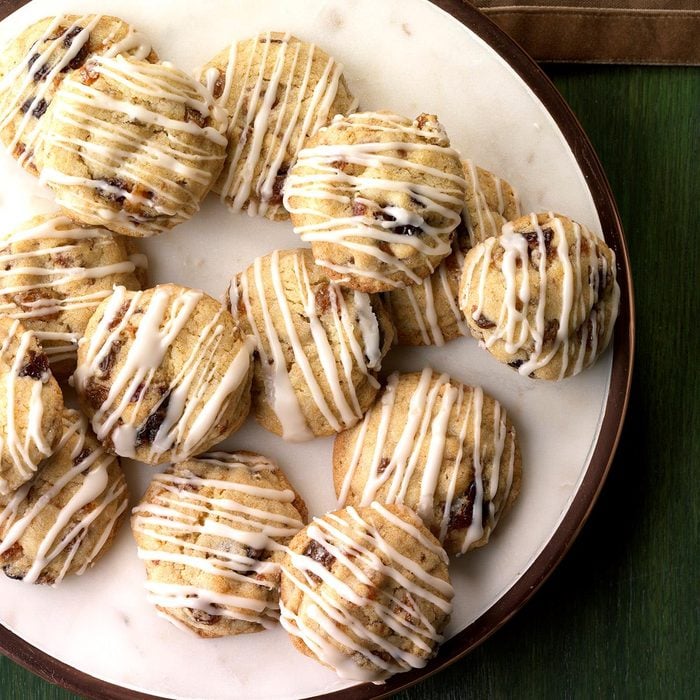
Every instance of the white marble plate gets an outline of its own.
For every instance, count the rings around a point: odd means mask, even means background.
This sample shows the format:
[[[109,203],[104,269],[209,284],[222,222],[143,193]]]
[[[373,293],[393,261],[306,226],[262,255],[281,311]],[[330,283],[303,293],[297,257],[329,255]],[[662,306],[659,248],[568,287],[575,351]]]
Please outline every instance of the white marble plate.
[[[266,30],[287,30],[326,49],[344,63],[349,85],[366,109],[388,108],[412,117],[423,111],[438,114],[457,149],[518,187],[525,211],[555,209],[600,232],[599,212],[573,152],[549,111],[507,62],[472,31],[427,0],[123,0],[35,0],[0,24],[0,45],[32,21],[59,11],[116,13],[150,35],[161,57],[191,71],[232,41]],[[68,666],[117,686],[160,696],[183,698],[297,698],[340,690],[350,684],[294,650],[282,629],[230,639],[202,640],[182,632],[156,616],[143,592],[144,572],[128,527],[123,528],[112,551],[89,573],[65,580],[57,589],[31,586],[0,577],[0,623],[23,641]],[[496,531],[490,545],[451,564],[456,599],[448,636],[455,636],[480,618],[491,630],[528,596],[513,594],[540,556],[562,532],[561,523],[568,517],[566,536],[576,533],[604,477],[624,408],[626,389],[613,417],[612,434],[595,456],[599,465],[593,477],[589,473],[608,400],[613,354],[610,350],[590,371],[561,383],[536,383],[495,362],[470,339],[461,339],[441,348],[395,350],[386,367],[417,370],[428,364],[469,384],[479,384],[505,404],[522,438],[524,475],[521,498]],[[221,296],[230,277],[259,254],[300,244],[289,225],[233,215],[212,195],[192,221],[146,244],[153,282],[173,281]],[[335,506],[330,467],[332,439],[291,446],[250,421],[223,446],[264,452],[282,465],[315,514]],[[51,195],[4,153],[0,155],[0,220],[5,228],[52,206]],[[82,692],[120,698],[120,691],[92,685],[90,680],[58,664],[57,677]],[[126,466],[134,500],[140,496],[154,470],[132,462]],[[482,630],[468,639],[462,635],[436,663],[463,651],[485,635]],[[586,478],[593,478],[584,501],[571,513]],[[381,686],[352,691],[362,696],[383,692]],[[14,649],[13,655],[29,665],[33,656]],[[554,550],[554,563],[567,548],[563,543]],[[630,302],[623,287],[623,305]]]

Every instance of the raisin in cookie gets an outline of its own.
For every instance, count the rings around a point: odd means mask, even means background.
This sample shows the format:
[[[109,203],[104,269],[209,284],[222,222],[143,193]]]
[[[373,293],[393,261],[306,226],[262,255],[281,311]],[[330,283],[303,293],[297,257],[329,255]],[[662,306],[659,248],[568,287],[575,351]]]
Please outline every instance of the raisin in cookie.
[[[61,436],[61,419],[63,408],[63,398],[62,393],[49,367],[49,362],[36,339],[34,332],[28,330],[16,319],[0,318],[0,494],[8,494],[29,480],[37,470],[41,462],[51,455]]]
[[[60,15],[43,19],[27,28],[8,44],[0,55],[0,141],[25,168],[35,173],[34,152],[40,138],[40,126],[62,80],[83,66],[90,56],[100,54],[111,57],[122,53],[155,62],[156,57],[145,37],[121,19],[107,15],[89,14],[85,15]]]
[[[242,329],[255,337],[257,353],[253,382],[253,408],[257,419],[264,427],[289,440],[298,441],[335,433],[355,424],[372,403],[379,388],[376,374],[393,338],[392,325],[379,299],[361,292],[347,290],[328,280],[322,269],[314,265],[311,253],[307,248],[275,252],[254,261],[253,265],[232,280],[228,297],[229,308]]]
[[[243,337],[229,313],[216,301],[202,292],[168,284],[141,292],[131,292],[120,286],[98,308],[90,320],[78,352],[78,365],[73,379],[82,406],[90,418],[97,436],[110,451],[151,464],[183,460],[212,446],[240,427],[249,411],[253,340]]]
[[[209,88],[218,104],[226,109],[230,116],[228,132],[229,144],[226,163],[214,189],[234,212],[245,210],[251,215],[261,215],[274,220],[286,219],[289,215],[282,206],[282,190],[286,176],[305,140],[336,115],[353,112],[358,103],[350,93],[342,73],[344,67],[315,45],[303,42],[287,33],[265,32],[253,38],[238,42],[218,54],[201,69],[201,79]]]
[[[128,502],[127,486],[118,459],[106,453],[90,430],[86,418],[77,411],[65,408],[62,417],[62,436],[55,453],[45,462],[33,479],[22,486],[13,495],[0,498],[0,565],[7,576],[33,583],[57,585],[67,574],[82,574],[108,550],[124,518]]]
[[[291,215],[296,233],[311,244],[317,264],[323,266],[329,276],[348,287],[367,292],[377,292],[419,283],[430,274],[451,251],[452,234],[460,220],[466,185],[460,159],[435,116],[422,114],[415,121],[389,113],[378,112],[339,116],[309,140],[301,152],[287,179],[284,192],[284,203]]]
[[[250,453],[217,453],[203,455],[175,466],[155,477],[132,516],[132,527],[138,547],[139,558],[145,562],[147,577],[146,587],[149,599],[166,619],[203,637],[216,637],[259,631],[275,625],[278,617],[280,568],[279,563],[285,545],[303,527],[307,517],[306,507],[300,496],[295,492],[278,466],[264,457]]]
[[[83,223],[102,226],[127,236],[144,237],[163,232],[192,217],[220,173],[226,153],[226,115],[203,86],[182,71],[167,63],[154,64],[121,56],[114,57],[94,56],[84,68],[63,80],[42,122],[42,136],[35,156],[42,180],[54,190],[58,204],[73,218]]]
[[[422,283],[385,293],[383,298],[394,322],[398,345],[441,345],[460,336],[469,335],[468,325],[459,306],[458,291],[466,251],[478,242],[486,238],[499,235],[503,224],[520,216],[519,200],[516,193],[508,183],[497,176],[475,165],[472,161],[464,160],[463,164],[467,184],[461,224],[456,228],[452,252],[429,277],[425,278]]]
[[[443,639],[442,632],[451,614],[453,590],[448,577],[447,554],[415,514],[405,506],[373,504],[365,508],[349,507],[315,519],[291,541],[282,566],[280,620],[298,650],[336,671],[340,677],[353,680],[379,682],[394,674],[425,666]]]
[[[33,330],[49,359],[53,373],[58,376],[68,376],[75,367],[77,345],[92,314],[101,301],[110,295],[114,286],[121,285],[131,290],[139,289],[145,273],[146,258],[132,247],[134,243],[103,228],[82,227],[60,214],[36,216],[11,233],[0,234],[0,316],[20,319],[25,328]]]
[[[413,509],[450,554],[462,554],[469,550],[486,544],[501,515],[510,507],[519,493],[521,477],[521,458],[514,428],[504,408],[480,388],[467,386],[425,368],[422,373],[394,374],[390,376],[384,392],[360,425],[337,436],[333,453],[334,481],[340,505],[365,506],[376,500],[385,503],[401,503]]]
[[[555,380],[577,374],[596,360],[608,344],[618,312],[619,296],[614,252],[597,236],[581,225],[563,216],[549,212],[524,216],[504,226],[502,236],[479,243],[466,256],[460,290],[460,304],[472,333],[496,359],[515,368],[524,376]]]

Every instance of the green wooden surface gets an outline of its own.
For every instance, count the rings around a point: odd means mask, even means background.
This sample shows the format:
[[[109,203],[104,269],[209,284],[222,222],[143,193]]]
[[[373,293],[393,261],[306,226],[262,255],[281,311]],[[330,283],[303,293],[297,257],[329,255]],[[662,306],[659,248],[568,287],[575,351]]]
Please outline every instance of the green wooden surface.
[[[700,698],[700,539],[699,534],[700,490],[696,487],[700,465],[700,389],[696,364],[700,358],[698,333],[700,246],[700,69],[683,68],[554,66],[546,69],[573,108],[598,151],[618,201],[630,249],[637,304],[637,350],[634,386],[624,435],[609,479],[590,519],[567,557],[530,603],[498,633],[465,659],[400,696],[402,700],[468,698]],[[4,700],[65,700],[76,696],[48,684],[0,656],[0,697]]]

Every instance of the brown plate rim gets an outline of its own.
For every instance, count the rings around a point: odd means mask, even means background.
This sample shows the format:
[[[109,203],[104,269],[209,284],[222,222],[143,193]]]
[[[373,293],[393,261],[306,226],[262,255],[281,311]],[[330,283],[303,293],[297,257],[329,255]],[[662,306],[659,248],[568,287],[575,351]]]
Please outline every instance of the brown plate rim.
[[[569,549],[588,517],[607,476],[619,441],[629,399],[633,368],[635,327],[634,302],[629,256],[619,215],[611,189],[595,151],[577,119],[552,82],[524,50],[487,17],[463,0],[429,0],[474,33],[506,61],[545,106],[564,136],[580,167],[592,196],[607,240],[616,253],[618,280],[621,292],[619,317],[613,343],[613,359],[608,397],[598,439],[584,478],[568,510],[554,534],[531,565],[499,600],[471,624],[442,645],[439,654],[424,668],[396,676],[383,685],[363,684],[320,696],[337,700],[366,700],[386,697],[417,683],[459,660],[501,627],[526,603],[553,571]],[[163,700],[158,697],[112,684],[84,673],[46,654],[0,625],[0,651],[9,658],[48,681],[97,700]],[[0,0],[0,20],[29,0]]]

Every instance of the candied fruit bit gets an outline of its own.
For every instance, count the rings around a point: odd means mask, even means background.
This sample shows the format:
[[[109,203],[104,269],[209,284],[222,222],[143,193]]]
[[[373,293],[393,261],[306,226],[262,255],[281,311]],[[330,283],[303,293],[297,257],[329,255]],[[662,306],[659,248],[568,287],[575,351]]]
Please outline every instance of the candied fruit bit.
[[[319,563],[328,570],[330,570],[336,558],[331,554],[319,543],[315,540],[311,540],[304,550],[303,555]],[[306,572],[315,582],[319,583],[320,579],[318,576],[310,572]]]
[[[47,356],[42,352],[37,352],[31,349],[29,352],[29,361],[19,370],[19,377],[29,377],[34,380],[46,381],[48,379],[49,363]]]
[[[45,62],[34,70],[34,65],[40,57],[40,53],[35,53],[29,58],[27,63],[28,71],[32,73],[32,78],[34,82],[39,82],[44,80],[50,71],[50,66]]]
[[[107,188],[97,188],[96,191],[99,196],[107,201],[119,204],[123,204],[126,198],[126,195],[131,192],[131,187],[129,183],[122,179],[118,178],[107,178],[102,180],[105,184]]]
[[[23,553],[23,546],[18,542],[14,542],[5,552],[0,555],[0,561],[7,562],[20,557]]]
[[[117,327],[122,320],[127,311],[129,307],[129,302],[124,302],[116,313],[108,323],[108,330],[112,330]]]
[[[265,551],[264,549],[255,549],[246,545],[244,546],[243,555],[249,559],[256,561],[261,561]],[[242,565],[248,567],[243,575],[255,575],[257,572],[253,563],[249,563],[251,564],[245,563]]]
[[[207,126],[209,122],[209,118],[197,110],[187,106],[185,108],[185,122],[192,122],[196,123],[199,127],[203,128]]]
[[[81,451],[73,460],[74,467],[80,464],[88,458],[92,454],[92,450],[88,447],[84,447]]]
[[[556,339],[559,328],[559,322],[556,318],[546,323],[544,332],[543,341],[545,345],[549,345],[553,343]]]
[[[322,315],[328,311],[331,307],[332,300],[331,299],[331,292],[330,285],[325,284],[319,287],[315,293],[315,302],[316,310],[319,315]]]
[[[529,248],[535,250],[539,249],[539,237],[537,231],[529,231],[522,234],[526,240]],[[551,249],[551,244],[553,237],[553,231],[550,227],[541,229],[544,242],[545,249],[548,255]]]
[[[403,226],[394,227],[393,229],[394,233],[401,235],[406,235],[410,236],[419,235],[423,233],[423,229],[419,227],[411,225],[401,225]]]
[[[112,344],[108,352],[98,364],[98,368],[101,373],[103,378],[107,379],[109,376],[118,352],[122,344],[119,340],[112,343]]]
[[[82,83],[89,86],[95,82],[99,77],[99,73],[95,67],[94,63],[88,62],[80,69],[79,74],[79,78]]]
[[[196,622],[203,625],[210,625],[214,624],[220,620],[220,616],[211,614],[203,610],[191,608],[185,608],[188,615]]]
[[[466,495],[458,497],[454,502],[450,510],[450,517],[448,527],[449,530],[463,529],[469,528],[472,522],[476,489],[476,485],[473,480]]]
[[[34,117],[38,118],[42,117],[48,107],[48,103],[42,98],[38,100],[35,98],[29,98],[21,105],[21,112],[25,114],[31,109],[31,113]]]
[[[130,403],[134,403],[138,402],[142,395],[144,390],[145,386],[144,382],[141,382],[136,388],[130,398]]]
[[[281,204],[283,200],[283,190],[288,170],[284,165],[277,172],[272,188],[272,193],[269,199],[269,203],[275,205]]]
[[[68,31],[64,33],[63,38],[63,46],[68,49],[72,45],[73,39],[83,31],[83,26],[75,25]]]
[[[364,204],[354,200],[352,208],[352,216],[365,216],[368,211],[368,207]]]
[[[225,80],[223,76],[219,72],[219,74],[214,84],[212,94],[215,99],[218,99],[223,93],[225,85]]]
[[[85,62],[89,54],[89,41],[86,39],[76,54],[60,72],[66,72],[70,70],[75,70],[81,67]],[[83,31],[83,27],[77,25],[64,35],[63,41],[63,45],[67,50],[71,47],[74,39]]]
[[[493,328],[497,325],[482,314],[476,319],[474,319],[475,324],[482,329],[488,329]]]
[[[97,381],[92,377],[90,377],[87,382],[84,392],[85,399],[90,406],[95,409],[99,409],[103,405],[107,398],[109,393],[107,387],[97,383]]]
[[[150,414],[138,430],[136,436],[136,448],[146,443],[152,443],[156,436],[160,427],[165,419],[168,407],[170,395],[166,394],[159,404]]]
[[[416,123],[419,129],[423,129],[429,124],[435,121],[435,116],[423,113],[417,117]]]

